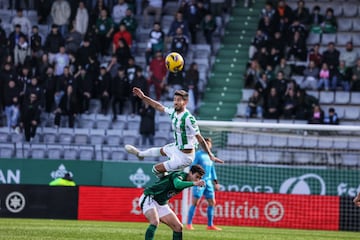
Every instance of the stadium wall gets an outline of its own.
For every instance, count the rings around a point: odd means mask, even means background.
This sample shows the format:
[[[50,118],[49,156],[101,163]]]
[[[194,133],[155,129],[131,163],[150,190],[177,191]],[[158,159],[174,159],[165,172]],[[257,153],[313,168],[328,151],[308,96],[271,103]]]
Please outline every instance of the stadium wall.
[[[350,197],[283,194],[225,192],[218,195],[215,213],[216,220],[219,225],[246,226],[269,227],[305,229],[336,230],[343,230],[360,231],[360,210],[354,206]],[[2,184],[0,188],[0,217],[21,218],[39,218],[93,220],[112,221],[144,222],[146,221],[138,205],[139,198],[143,189],[135,188],[103,187],[84,186],[74,187],[53,187],[36,185],[10,184]],[[198,212],[193,223],[206,224],[206,204],[203,200],[198,207]],[[170,205],[176,214],[181,217],[181,193],[171,200]],[[306,209],[302,208],[306,204]]]

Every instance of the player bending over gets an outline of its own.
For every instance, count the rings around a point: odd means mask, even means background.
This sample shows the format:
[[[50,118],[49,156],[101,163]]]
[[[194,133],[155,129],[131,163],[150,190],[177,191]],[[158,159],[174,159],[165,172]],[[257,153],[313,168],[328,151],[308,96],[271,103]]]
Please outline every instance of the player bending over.
[[[143,213],[149,222],[150,224],[147,229],[145,235],[145,240],[150,240],[154,239],[155,232],[160,222],[162,222],[169,226],[173,231],[173,240],[182,240],[182,224],[176,215],[171,209],[168,204],[168,200],[175,195],[179,193],[184,189],[193,186],[204,186],[206,182],[200,180],[204,173],[204,169],[199,165],[193,165],[190,169],[189,173],[181,172],[173,172],[166,176],[160,179],[151,186],[145,189],[139,200],[139,205]]]
[[[145,157],[151,157],[166,156],[170,159],[164,162],[154,165],[152,169],[153,173],[159,178],[163,176],[165,172],[178,171],[183,169],[188,166],[190,166],[194,159],[195,155],[195,149],[198,143],[208,155],[211,160],[219,163],[223,163],[223,161],[213,155],[206,142],[200,133],[200,131],[195,118],[186,108],[188,101],[188,93],[183,90],[176,91],[174,95],[174,108],[169,108],[164,106],[158,102],[145,95],[140,89],[135,87],[132,92],[139,97],[144,102],[148,104],[158,111],[166,113],[170,116],[174,133],[175,142],[166,145],[162,147],[156,147],[147,149],[143,151],[140,151],[135,147],[131,145],[125,145],[126,151],[137,156],[141,160]]]

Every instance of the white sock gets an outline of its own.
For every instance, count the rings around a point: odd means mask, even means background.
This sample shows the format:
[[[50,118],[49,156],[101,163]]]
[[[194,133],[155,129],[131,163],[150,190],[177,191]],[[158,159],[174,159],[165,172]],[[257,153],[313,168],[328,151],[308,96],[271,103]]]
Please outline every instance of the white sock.
[[[162,156],[160,152],[160,149],[162,148],[149,148],[149,149],[142,151],[139,152],[139,156],[142,157],[157,157]]]

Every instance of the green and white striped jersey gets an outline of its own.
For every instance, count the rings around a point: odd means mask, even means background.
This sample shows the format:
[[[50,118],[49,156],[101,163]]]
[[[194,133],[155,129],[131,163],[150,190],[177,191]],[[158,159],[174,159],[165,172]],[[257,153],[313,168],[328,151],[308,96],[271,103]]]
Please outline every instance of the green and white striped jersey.
[[[199,134],[200,132],[197,122],[194,116],[186,109],[182,113],[178,114],[174,108],[165,107],[165,112],[170,116],[172,124],[172,128],[174,132],[174,138],[176,146],[181,150],[184,149],[192,149],[197,147],[198,143],[195,135]]]

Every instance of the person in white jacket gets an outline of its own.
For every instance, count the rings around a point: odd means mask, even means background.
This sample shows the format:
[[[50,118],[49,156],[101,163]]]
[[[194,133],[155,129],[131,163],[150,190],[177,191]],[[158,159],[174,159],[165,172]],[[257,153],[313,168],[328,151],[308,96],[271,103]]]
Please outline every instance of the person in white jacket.
[[[21,27],[21,32],[25,34],[27,37],[29,39],[31,35],[32,26],[30,21],[27,17],[23,16],[23,9],[19,8],[18,10],[17,8],[16,16],[12,19],[11,26],[11,31],[14,31],[15,25],[19,24]]]
[[[15,47],[14,52],[14,63],[16,67],[24,65],[25,62],[27,58],[31,56],[31,50],[30,45],[26,40],[24,36],[20,36],[19,39],[19,40]]]
[[[55,0],[57,1],[53,2],[51,9],[51,16],[53,20],[53,23],[59,26],[59,29],[63,37],[64,36],[65,36],[67,32],[68,28],[69,21],[71,13],[71,9],[69,4],[67,1],[63,0]]]
[[[89,20],[89,16],[88,11],[85,6],[84,1],[80,1],[79,4],[75,18],[75,30],[84,36],[87,31]]]
[[[115,24],[114,29],[118,29],[119,24],[120,26],[120,22],[126,15],[126,11],[129,7],[125,0],[118,0],[118,2],[117,4],[113,6],[112,13],[112,17],[114,24]]]

